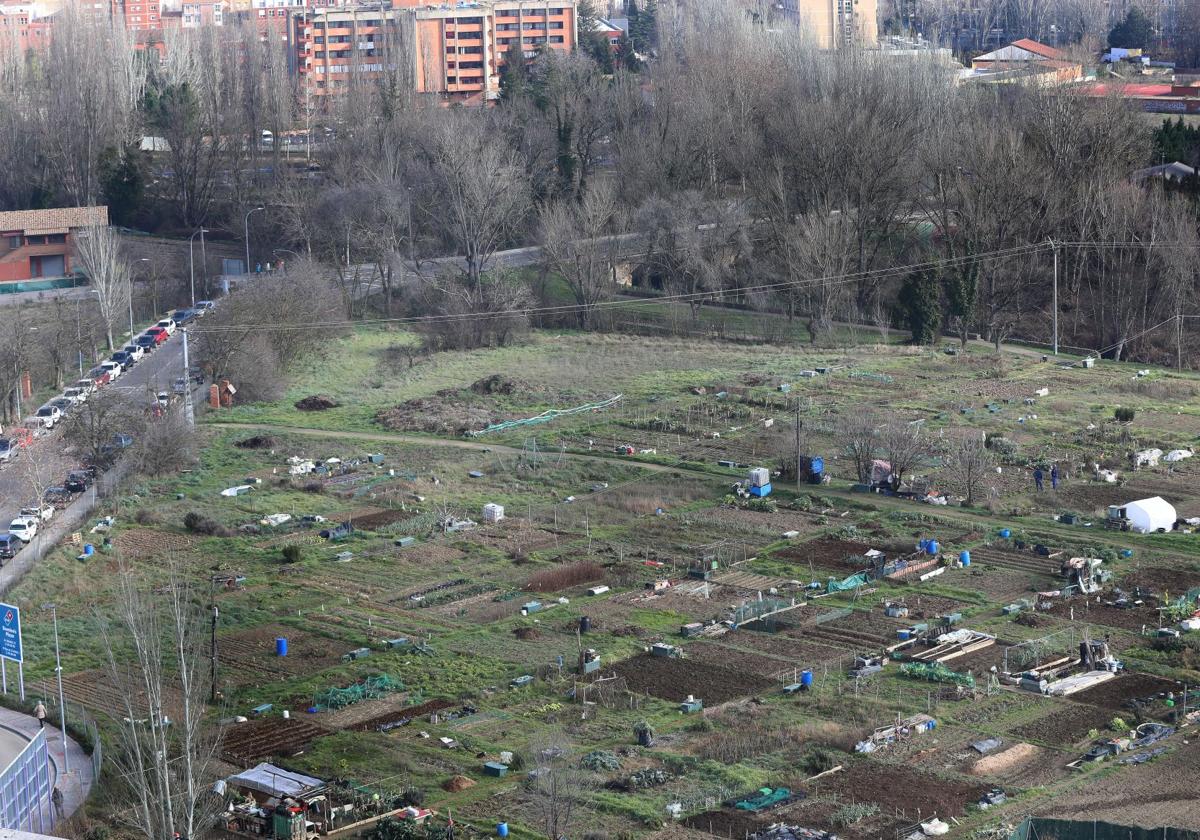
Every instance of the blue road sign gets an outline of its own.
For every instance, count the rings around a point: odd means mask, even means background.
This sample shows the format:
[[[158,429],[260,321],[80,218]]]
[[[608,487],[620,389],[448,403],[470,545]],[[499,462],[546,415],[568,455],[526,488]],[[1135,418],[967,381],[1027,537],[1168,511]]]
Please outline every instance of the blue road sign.
[[[23,662],[19,607],[0,603],[0,656],[16,662]]]

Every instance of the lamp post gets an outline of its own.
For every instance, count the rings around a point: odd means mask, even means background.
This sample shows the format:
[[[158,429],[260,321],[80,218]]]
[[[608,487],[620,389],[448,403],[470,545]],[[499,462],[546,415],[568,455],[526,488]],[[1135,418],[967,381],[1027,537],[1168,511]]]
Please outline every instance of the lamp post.
[[[132,343],[134,339],[134,330],[135,332],[133,309],[133,288],[134,282],[131,276],[129,288],[129,310],[130,332],[130,342]],[[140,258],[135,261],[141,263],[149,263],[152,261],[148,258]]]
[[[195,295],[194,272],[194,239],[197,234],[203,235],[207,230],[201,227],[189,237],[189,254],[190,276],[191,298],[191,304],[194,308],[196,301]]]
[[[250,248],[248,226],[248,221],[250,216],[253,212],[264,211],[266,207],[261,206],[250,209],[245,215],[244,220],[245,254],[246,258],[245,273],[250,275]]]
[[[69,762],[69,752],[67,742],[67,716],[63,689],[61,660],[56,608],[54,603],[42,604],[42,610],[51,610],[54,630],[55,655],[56,665],[55,669],[57,677],[60,711],[60,721],[64,760],[64,775],[70,773]]]

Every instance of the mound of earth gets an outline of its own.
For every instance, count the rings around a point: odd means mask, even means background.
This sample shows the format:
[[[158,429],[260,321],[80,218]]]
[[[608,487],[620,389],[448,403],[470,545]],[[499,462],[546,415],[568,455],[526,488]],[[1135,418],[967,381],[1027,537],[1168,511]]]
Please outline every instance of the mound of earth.
[[[442,787],[445,791],[452,792],[459,792],[472,787],[476,784],[472,779],[461,775],[455,775],[443,783]]]
[[[269,449],[276,448],[278,444],[277,439],[269,435],[257,435],[234,443],[234,446],[245,449]]]
[[[474,393],[485,395],[510,395],[520,390],[527,391],[531,390],[527,384],[500,374],[493,375],[479,379],[469,387]]]
[[[522,627],[514,630],[513,633],[516,638],[520,640],[535,640],[540,638],[540,633],[536,628],[528,627]]]
[[[296,409],[303,411],[321,411],[331,409],[339,406],[339,403],[329,396],[317,394],[308,396],[298,401],[294,405]]]
[[[389,429],[405,431],[418,431],[446,435],[462,435],[469,431],[478,430],[492,424],[516,416],[500,414],[486,406],[464,403],[461,392],[453,389],[449,389],[429,398],[417,398],[379,412],[376,416],[377,422]]]

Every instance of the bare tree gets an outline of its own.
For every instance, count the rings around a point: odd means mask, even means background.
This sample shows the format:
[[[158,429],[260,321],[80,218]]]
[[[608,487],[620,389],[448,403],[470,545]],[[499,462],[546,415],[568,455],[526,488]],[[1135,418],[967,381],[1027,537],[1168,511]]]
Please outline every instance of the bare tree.
[[[576,757],[572,755],[570,742],[562,735],[552,736],[531,745],[533,769],[529,777],[529,785],[535,807],[539,814],[544,835],[549,838],[561,838],[569,836],[575,809],[588,785],[587,773],[581,768]]]
[[[128,306],[131,278],[130,267],[122,251],[119,235],[115,229],[105,226],[90,226],[79,234],[75,241],[78,252],[78,262],[98,297],[99,308],[106,332],[107,346],[110,351],[114,349],[113,328]]]
[[[580,201],[565,199],[546,204],[540,215],[542,251],[546,264],[561,275],[570,289],[578,307],[576,314],[581,329],[589,329],[593,311],[598,304],[611,297],[614,291],[613,268],[619,254],[620,213],[612,187],[602,182],[588,187]]]
[[[853,463],[859,483],[868,484],[871,478],[872,464],[880,449],[878,418],[868,411],[856,411],[839,420],[839,436],[843,450]]]
[[[208,792],[216,776],[217,727],[205,704],[212,684],[205,642],[206,613],[200,594],[192,590],[179,567],[173,567],[166,585],[148,592],[127,567],[120,570],[117,609],[97,615],[100,635],[123,716],[115,728],[115,749],[105,751],[116,769],[112,791],[120,806],[114,813],[129,829],[149,840],[161,840],[177,834],[193,838],[206,832],[221,804]]]
[[[95,393],[84,403],[75,407],[63,421],[64,438],[89,460],[98,464],[110,464],[115,456],[114,437],[121,434],[128,434],[139,440],[143,429],[144,417],[126,396],[114,390],[102,390]]]
[[[892,479],[892,490],[899,490],[906,475],[918,468],[928,459],[930,452],[930,445],[923,430],[923,423],[917,421],[909,422],[893,417],[879,428],[879,442],[881,451],[890,463]]]
[[[949,472],[954,479],[965,491],[965,501],[968,506],[973,506],[980,493],[985,476],[991,472],[993,461],[991,451],[986,447],[983,433],[962,436],[952,441],[947,451]]]

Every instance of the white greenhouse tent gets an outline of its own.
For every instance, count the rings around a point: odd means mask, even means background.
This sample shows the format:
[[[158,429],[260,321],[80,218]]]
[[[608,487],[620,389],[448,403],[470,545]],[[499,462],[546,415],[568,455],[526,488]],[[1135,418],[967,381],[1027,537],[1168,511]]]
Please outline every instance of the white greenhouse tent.
[[[1152,497],[1127,503],[1121,509],[1123,515],[1128,521],[1132,530],[1141,533],[1149,533],[1172,530],[1177,520],[1177,514],[1175,508],[1168,502],[1160,497]]]

